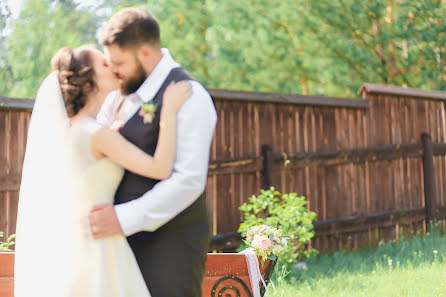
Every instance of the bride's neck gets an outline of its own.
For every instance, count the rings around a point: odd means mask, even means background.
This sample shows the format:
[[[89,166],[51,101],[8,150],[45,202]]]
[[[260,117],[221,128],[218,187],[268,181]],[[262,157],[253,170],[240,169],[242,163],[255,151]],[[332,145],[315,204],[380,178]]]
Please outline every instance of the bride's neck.
[[[96,93],[98,94],[93,94],[89,96],[86,103],[77,114],[71,117],[70,120],[71,124],[72,124],[77,121],[84,118],[96,118],[97,115],[100,110],[101,107],[104,100],[105,96],[104,94]]]

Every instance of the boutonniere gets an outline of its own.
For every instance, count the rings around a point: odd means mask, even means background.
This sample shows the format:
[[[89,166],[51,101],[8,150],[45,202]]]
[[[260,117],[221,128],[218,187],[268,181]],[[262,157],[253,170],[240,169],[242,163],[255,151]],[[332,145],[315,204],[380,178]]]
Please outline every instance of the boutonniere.
[[[152,123],[153,120],[155,116],[155,113],[157,109],[157,105],[152,102],[148,102],[150,103],[145,103],[141,105],[141,110],[140,108],[139,115],[144,118],[143,119],[144,124],[151,123]]]

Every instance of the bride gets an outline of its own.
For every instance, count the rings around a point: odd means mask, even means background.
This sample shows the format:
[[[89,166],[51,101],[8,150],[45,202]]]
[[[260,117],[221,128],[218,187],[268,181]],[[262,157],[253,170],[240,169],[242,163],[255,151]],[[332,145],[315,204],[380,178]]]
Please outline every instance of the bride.
[[[88,297],[146,297],[150,296],[133,254],[123,234],[95,241],[85,218],[92,206],[102,203],[113,203],[114,195],[122,177],[124,168],[137,174],[157,179],[164,179],[170,175],[174,161],[176,113],[191,92],[190,83],[182,82],[169,85],[165,93],[161,111],[160,134],[153,158],[126,140],[117,132],[106,128],[97,123],[95,118],[106,96],[110,91],[119,88],[118,81],[111,72],[102,53],[91,45],[77,48],[64,48],[58,51],[51,61],[53,71],[43,82],[37,95],[30,123],[20,193],[17,226],[15,276],[15,297],[42,296],[65,297],[77,296]]]

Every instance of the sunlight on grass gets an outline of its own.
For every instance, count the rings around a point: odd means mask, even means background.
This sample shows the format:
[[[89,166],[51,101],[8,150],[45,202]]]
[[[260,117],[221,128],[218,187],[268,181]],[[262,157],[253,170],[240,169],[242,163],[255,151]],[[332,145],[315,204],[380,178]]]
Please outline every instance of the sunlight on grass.
[[[274,286],[270,285],[268,291],[271,297],[327,296],[336,297],[341,296],[394,297],[399,296],[403,297],[428,296],[446,296],[446,236],[442,236],[436,227],[426,236],[415,236],[410,239],[402,239],[399,244],[392,242],[380,245],[378,249],[371,248],[354,252],[345,252],[341,251],[312,258],[306,259],[307,269],[298,269],[292,267],[289,275],[285,278],[285,282],[279,278],[280,263],[272,279]]]

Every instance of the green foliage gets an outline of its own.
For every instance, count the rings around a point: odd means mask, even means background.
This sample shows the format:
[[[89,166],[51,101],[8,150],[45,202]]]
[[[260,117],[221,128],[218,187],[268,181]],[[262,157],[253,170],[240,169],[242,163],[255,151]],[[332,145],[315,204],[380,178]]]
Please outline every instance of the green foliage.
[[[23,2],[23,8],[19,18],[12,23],[11,34],[6,43],[8,53],[6,61],[11,70],[10,87],[6,95],[11,97],[26,98],[34,98],[40,84],[50,71],[50,60],[58,49],[65,46],[78,46],[83,44],[96,42],[95,34],[98,21],[95,15],[86,10],[78,9],[75,0],[56,1],[52,0],[28,0]]]
[[[401,1],[335,0],[331,1],[285,0],[274,2],[263,0],[228,1],[206,0],[183,1],[177,0],[146,1],[145,5],[159,21],[162,29],[163,44],[169,47],[174,57],[208,87],[257,91],[348,96],[356,96],[360,85],[365,82],[386,83],[428,89],[446,89],[445,59],[446,27],[444,18],[446,7],[441,0]],[[120,7],[133,1],[120,1]]]
[[[9,236],[6,242],[4,242],[0,241],[0,251],[8,251],[12,250],[10,248],[15,242],[13,241],[15,237],[15,235],[14,234]],[[4,233],[0,231],[0,237],[1,239],[4,235]]]
[[[210,25],[211,14],[209,12],[208,1],[204,0],[184,1],[174,0],[147,1],[147,6],[154,16],[159,22],[161,30],[161,41],[163,46],[169,48],[175,59],[193,75],[205,85],[209,86],[209,61],[208,56],[210,51],[209,44],[206,39],[207,37],[207,31]]]
[[[280,268],[277,264],[272,275],[273,276],[270,280],[267,289],[267,294],[265,294],[265,296],[276,297],[283,297],[294,296],[287,293],[289,285],[286,281],[287,277],[289,274],[289,272],[286,265],[281,265]]]
[[[439,228],[434,226],[427,235],[417,235],[410,238],[401,238],[399,242],[392,241],[380,244],[377,248],[362,249],[354,252],[341,251],[312,257],[305,260],[307,269],[292,268],[284,283],[274,289],[273,285],[268,287],[268,295],[272,297],[291,296],[295,297],[304,296],[333,296],[337,297],[348,296],[380,297],[407,296],[419,297],[432,296],[446,296],[446,286],[444,282],[446,263],[446,236],[442,235]],[[280,273],[276,267],[275,275],[272,279],[277,285]]]
[[[11,11],[9,6],[7,0],[0,0],[0,81],[2,82],[0,85],[0,97],[3,93],[6,95],[8,91],[11,87],[11,74],[12,72],[11,65],[8,65],[6,61],[7,57],[6,36],[7,36],[8,26],[11,19]]]
[[[356,96],[360,85],[365,82],[384,83],[418,88],[446,90],[446,23],[444,18],[446,6],[442,0],[399,1],[377,0],[336,0],[328,1],[294,0],[271,1],[263,0],[193,0],[189,1],[173,0],[148,0],[135,2],[131,0],[99,0],[90,5],[74,0],[24,0],[21,15],[12,21],[6,0],[0,0],[0,36],[8,22],[10,27],[7,39],[0,38],[0,95],[33,98],[43,78],[49,71],[49,60],[58,48],[96,42],[96,37],[104,21],[114,12],[126,6],[137,6],[148,9],[160,23],[162,45],[169,48],[175,59],[179,62],[207,87],[272,92],[331,95],[346,97]]]
[[[362,82],[372,82],[401,85],[429,89],[446,89],[445,60],[446,48],[446,23],[444,17],[446,13],[446,7],[443,0],[424,0],[420,1],[402,0],[398,1],[378,0],[373,1],[363,0],[349,0],[317,1],[305,0],[306,5],[299,8],[299,12],[304,18],[305,26],[314,33],[317,39],[317,43],[330,60],[329,65],[329,71],[337,71],[339,75],[333,77],[333,82],[340,86],[344,86],[353,91],[357,90]]]
[[[308,256],[316,252],[314,249],[307,249],[306,245],[314,235],[314,230],[312,222],[316,219],[316,214],[308,210],[306,206],[307,202],[304,196],[298,196],[297,193],[282,194],[273,188],[266,190],[261,190],[258,196],[253,195],[249,199],[249,203],[244,203],[240,208],[244,214],[244,220],[241,224],[238,231],[244,234],[253,226],[265,224],[280,229],[283,235],[292,238],[280,260],[290,263],[304,256]]]

